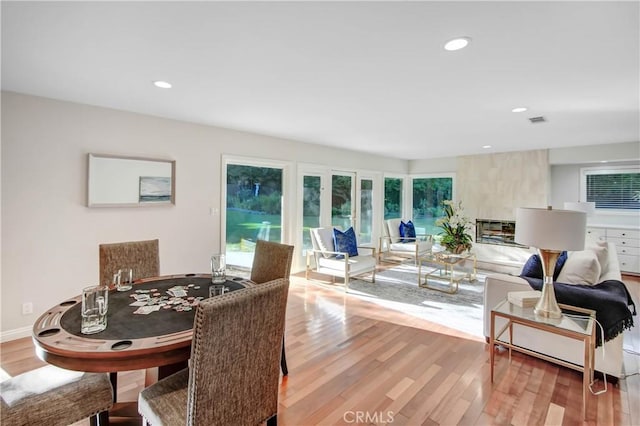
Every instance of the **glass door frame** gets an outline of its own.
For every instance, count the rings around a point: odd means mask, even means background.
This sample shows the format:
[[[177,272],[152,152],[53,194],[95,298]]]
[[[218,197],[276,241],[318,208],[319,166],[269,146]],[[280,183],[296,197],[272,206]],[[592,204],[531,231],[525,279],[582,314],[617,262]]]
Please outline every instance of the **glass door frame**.
[[[382,210],[380,202],[381,196],[381,191],[377,189],[381,180],[375,173],[367,172],[356,172],[356,193],[355,197],[356,203],[356,219],[354,229],[358,238],[359,244],[361,240],[362,230],[362,184],[362,180],[370,180],[372,183],[372,195],[371,206],[372,210],[371,215],[371,242],[362,245],[377,246],[376,240],[378,237],[378,230],[381,226],[376,226],[377,223],[382,223],[380,214]]]
[[[297,174],[297,197],[296,216],[297,225],[295,228],[295,245],[300,248],[299,252],[302,257],[306,256],[306,251],[303,245],[303,240],[302,233],[297,231],[304,229],[303,205],[304,199],[304,176],[320,177],[320,189],[321,193],[320,200],[320,211],[319,226],[331,226],[331,192],[326,190],[330,185],[330,175],[327,168],[315,165],[299,164]]]
[[[259,158],[230,155],[223,154],[221,164],[221,173],[220,180],[221,184],[220,197],[220,253],[226,253],[227,209],[227,171],[228,165],[240,165],[244,166],[273,168],[282,170],[281,229],[280,241],[285,244],[288,244],[291,238],[292,220],[293,217],[291,204],[291,196],[293,185],[291,178],[291,162],[272,160],[267,160]]]

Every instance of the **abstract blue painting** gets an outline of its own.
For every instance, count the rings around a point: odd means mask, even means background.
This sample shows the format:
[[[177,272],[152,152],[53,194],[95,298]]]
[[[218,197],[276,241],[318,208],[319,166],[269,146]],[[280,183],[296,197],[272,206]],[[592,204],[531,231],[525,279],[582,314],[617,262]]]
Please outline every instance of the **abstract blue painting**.
[[[139,203],[160,202],[171,201],[171,177],[157,177],[141,176],[139,183]]]

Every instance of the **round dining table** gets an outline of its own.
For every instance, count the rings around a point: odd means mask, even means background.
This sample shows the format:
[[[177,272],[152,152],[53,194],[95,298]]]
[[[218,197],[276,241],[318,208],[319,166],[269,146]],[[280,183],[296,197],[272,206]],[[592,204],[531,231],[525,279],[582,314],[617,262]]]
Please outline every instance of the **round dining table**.
[[[135,282],[131,290],[125,291],[110,290],[108,296],[107,329],[94,334],[81,334],[81,295],[58,303],[39,317],[33,327],[33,338],[37,355],[46,362],[66,369],[90,372],[114,372],[159,367],[159,377],[163,377],[162,368],[167,366],[167,375],[175,369],[170,366],[183,365],[189,359],[193,332],[193,322],[198,301],[209,297],[209,287],[212,283],[209,274],[185,274],[142,279]],[[231,291],[242,289],[253,284],[248,279],[232,278],[223,283]],[[149,295],[149,305],[160,305],[158,309],[146,314],[139,313],[141,295]],[[183,289],[183,297],[174,297],[174,291]]]

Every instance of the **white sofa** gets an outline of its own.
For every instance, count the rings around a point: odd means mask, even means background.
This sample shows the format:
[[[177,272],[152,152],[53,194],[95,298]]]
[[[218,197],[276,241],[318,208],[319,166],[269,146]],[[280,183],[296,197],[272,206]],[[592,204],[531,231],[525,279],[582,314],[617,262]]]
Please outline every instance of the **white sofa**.
[[[554,335],[526,327],[514,326],[513,343],[517,345],[583,366],[583,345],[579,341]],[[513,291],[532,291],[527,281],[517,276],[501,274],[493,274],[486,277],[484,292],[484,334],[487,340],[490,335],[490,310],[507,297],[507,293]],[[623,337],[622,334],[604,344],[604,355],[601,347],[596,348],[596,356],[595,369],[615,377],[621,377],[623,360]],[[601,282],[608,279],[621,280],[621,273],[614,243],[607,243],[607,260],[597,282]],[[500,329],[506,323],[502,318],[496,318],[496,330]]]

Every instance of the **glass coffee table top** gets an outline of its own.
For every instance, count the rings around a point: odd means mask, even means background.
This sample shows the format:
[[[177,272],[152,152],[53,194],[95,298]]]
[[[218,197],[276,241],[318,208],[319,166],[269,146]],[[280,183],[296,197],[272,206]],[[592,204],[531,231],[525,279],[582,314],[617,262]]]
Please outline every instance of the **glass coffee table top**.
[[[425,254],[419,258],[418,263],[419,268],[418,273],[418,285],[421,287],[452,294],[458,292],[459,282],[464,279],[474,282],[476,279],[476,257],[474,253],[467,252],[460,254],[456,254],[444,251],[438,251]],[[445,280],[445,284],[439,284],[429,283],[429,279],[439,281]],[[467,267],[467,262],[472,262],[472,268]]]

